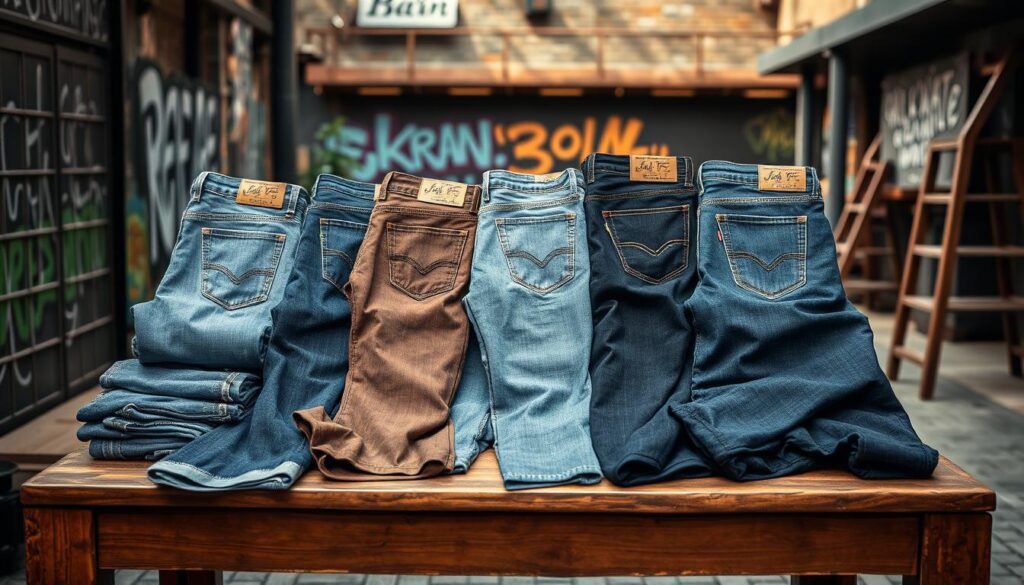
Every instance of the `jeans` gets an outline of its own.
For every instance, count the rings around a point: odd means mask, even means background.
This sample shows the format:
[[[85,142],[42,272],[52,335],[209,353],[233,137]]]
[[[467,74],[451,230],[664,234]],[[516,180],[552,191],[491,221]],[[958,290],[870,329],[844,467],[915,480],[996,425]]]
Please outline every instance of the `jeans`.
[[[451,473],[458,474],[467,472],[476,458],[494,442],[494,434],[491,419],[491,403],[486,371],[483,363],[479,341],[475,332],[471,330],[461,379],[450,409],[450,415],[454,428],[454,439],[455,459]]]
[[[132,350],[143,364],[171,363],[192,365],[206,369],[223,368],[260,371],[271,327],[271,310],[281,299],[294,259],[297,236],[309,198],[301,187],[279,183],[255,183],[204,171],[195,179],[168,267],[157,289],[154,299],[132,307],[136,333]],[[263,198],[253,200],[253,192]]]
[[[824,467],[842,467],[863,478],[929,477],[937,463],[937,452],[921,442],[877,362],[868,320],[849,303],[840,280],[832,231],[824,215],[819,185],[813,167],[761,167],[714,161],[702,164],[699,175],[698,285],[685,307],[693,316],[696,335],[691,402],[671,407],[694,441],[723,475],[737,481],[769,478]]]
[[[284,299],[273,311],[274,329],[269,342],[264,368],[263,388],[248,417],[236,424],[218,427],[148,469],[149,478],[156,483],[192,490],[266,489],[288,489],[313,461],[304,437],[291,421],[292,412],[317,407],[335,410],[341,396],[348,367],[348,343],[351,324],[351,305],[342,292],[365,232],[373,204],[374,185],[356,182],[329,175],[319,176],[298,243],[296,265],[285,287]]]
[[[190,439],[152,438],[142,438],[144,439],[120,440],[106,440],[98,439],[90,441],[88,449],[90,456],[96,459],[124,459],[129,460],[134,459],[157,460],[175,451],[188,443]]]
[[[123,440],[163,438],[168,439],[181,439],[192,440],[214,428],[209,424],[197,422],[175,421],[141,422],[119,417],[108,417],[103,419],[101,423],[90,422],[81,426],[76,434],[80,441],[103,440]]]
[[[82,422],[102,422],[105,418],[113,416],[137,422],[157,422],[180,421],[199,422],[213,425],[240,420],[246,411],[244,405],[165,396],[142,394],[120,389],[104,391],[78,411],[77,419]]]
[[[584,183],[578,169],[568,169],[555,178],[489,170],[484,177],[484,189],[472,268],[472,282],[465,302],[479,340],[491,400],[496,451],[506,489],[520,489],[570,483],[593,484],[601,480],[600,468],[591,443],[588,415],[591,385],[587,366],[591,343],[589,271],[583,203]],[[480,428],[482,422],[455,420],[456,427]]]
[[[585,202],[591,271],[590,296],[593,313],[593,346],[590,356],[590,372],[593,388],[590,409],[592,441],[605,476],[618,485],[636,485],[682,477],[709,476],[712,470],[691,444],[684,428],[669,408],[689,401],[693,334],[690,319],[682,308],[696,285],[695,237],[697,221],[691,159],[687,157],[657,157],[657,161],[670,165],[676,172],[661,181],[631,175],[631,166],[652,158],[592,154],[581,167],[587,184]]]
[[[320,471],[329,478],[342,480],[409,479],[432,476],[452,470],[454,464],[453,431],[448,409],[459,382],[469,335],[469,324],[461,300],[468,286],[480,191],[479,187],[426,179],[391,171],[383,180],[367,232],[345,289],[352,304],[349,370],[337,416],[331,417],[324,405],[295,413],[295,422],[309,439],[311,451]]]
[[[247,405],[251,404],[260,391],[260,376],[251,373],[208,370],[203,370],[188,366],[163,365],[159,366],[142,364],[136,359],[115,362],[100,378],[100,385],[106,389],[122,389],[141,394],[205,401]]]

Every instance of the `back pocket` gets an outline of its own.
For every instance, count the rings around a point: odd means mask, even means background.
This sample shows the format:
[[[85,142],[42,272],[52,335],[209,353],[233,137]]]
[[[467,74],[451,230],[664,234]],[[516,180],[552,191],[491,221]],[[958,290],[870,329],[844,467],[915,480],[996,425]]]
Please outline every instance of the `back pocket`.
[[[734,281],[738,286],[769,299],[776,299],[806,284],[806,228],[807,216],[783,217],[717,214],[716,217]]]
[[[286,239],[286,235],[277,233],[206,228],[201,228],[202,251],[201,290],[202,295],[228,310],[234,310],[266,302],[275,277]]]
[[[659,284],[679,275],[687,268],[689,244],[688,234],[689,218],[689,205],[670,207],[602,212],[606,227],[625,272],[643,281],[653,284]]]
[[[574,272],[576,215],[571,212],[541,217],[507,218],[495,219],[497,234],[513,281],[531,290],[543,294],[553,291],[572,279]]]
[[[367,229],[367,225],[346,221],[320,218],[320,239],[322,263],[322,278],[336,287],[339,291],[344,292],[343,288],[349,279],[359,247]]]
[[[390,283],[416,300],[421,300],[453,289],[468,235],[468,231],[386,223]]]

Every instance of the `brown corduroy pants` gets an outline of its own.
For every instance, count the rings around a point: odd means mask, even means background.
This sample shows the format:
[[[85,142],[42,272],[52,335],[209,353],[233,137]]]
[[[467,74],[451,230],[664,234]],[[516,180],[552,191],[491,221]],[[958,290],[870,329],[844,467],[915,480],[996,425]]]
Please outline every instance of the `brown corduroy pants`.
[[[411,479],[437,475],[451,470],[454,460],[454,434],[448,408],[459,382],[469,335],[469,322],[461,300],[467,293],[481,188],[391,172],[383,180],[366,235],[345,288],[352,305],[350,363],[339,410],[332,420],[322,406],[294,413],[295,422],[308,439],[315,462],[326,477],[342,480]]]

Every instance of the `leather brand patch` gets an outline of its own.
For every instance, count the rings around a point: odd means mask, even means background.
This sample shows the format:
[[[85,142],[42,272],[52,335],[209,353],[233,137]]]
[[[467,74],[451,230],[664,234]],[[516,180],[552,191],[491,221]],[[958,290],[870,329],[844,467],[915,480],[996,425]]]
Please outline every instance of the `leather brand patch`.
[[[806,192],[806,168],[801,166],[774,166],[758,165],[758,190],[766,191]]]
[[[468,185],[454,182],[423,178],[417,196],[418,200],[430,203],[456,207],[462,207],[468,189]]]
[[[240,204],[280,209],[283,205],[287,187],[286,183],[279,183],[242,179],[236,195],[236,202]]]
[[[677,182],[677,158],[669,156],[630,155],[630,181],[657,182]]]

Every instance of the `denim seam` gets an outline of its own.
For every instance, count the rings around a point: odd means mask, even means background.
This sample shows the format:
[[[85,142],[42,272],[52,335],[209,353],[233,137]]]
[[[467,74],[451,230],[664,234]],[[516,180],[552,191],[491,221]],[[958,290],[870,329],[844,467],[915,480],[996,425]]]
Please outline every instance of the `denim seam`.
[[[820,199],[809,195],[801,195],[797,196],[774,196],[732,197],[715,198],[717,197],[703,198],[702,196],[701,206],[707,206],[719,204],[777,204],[800,203],[811,203],[820,201]]]
[[[659,196],[660,195],[675,195],[682,194],[691,195],[697,193],[693,187],[683,187],[681,188],[648,189],[619,193],[600,194],[596,193],[586,195],[584,200],[591,201],[611,201],[636,199]]]
[[[496,230],[510,276],[514,282],[540,295],[546,295],[572,280],[575,274],[575,214],[570,212],[557,215],[532,218],[495,218],[495,224]],[[504,226],[508,224],[515,225],[526,225],[560,221],[566,223],[567,246],[556,248],[553,252],[565,248],[569,249],[566,272],[554,283],[546,287],[540,287],[526,281],[514,268],[511,259],[513,253],[526,251],[511,250]]]
[[[795,259],[799,260],[797,281],[778,291],[766,291],[741,278],[739,269],[735,262],[736,255],[741,254],[757,255],[749,252],[734,250],[731,244],[731,234],[728,228],[722,229],[722,222],[729,223],[732,216],[725,214],[716,214],[716,220],[723,237],[723,242],[734,283],[741,288],[759,295],[769,300],[776,300],[802,287],[807,284],[806,261],[806,234],[807,216],[778,217],[764,219],[774,219],[780,221],[747,222],[740,220],[732,223],[746,223],[754,225],[781,225],[796,224],[798,228],[798,252],[785,254],[779,256],[795,255]],[[796,219],[798,221],[781,221]],[[756,263],[763,266],[761,262]]]
[[[363,212],[368,212],[372,211],[372,208],[322,201],[318,201],[310,204],[309,210],[321,209],[350,211]]]
[[[689,204],[660,208],[651,208],[636,210],[604,211],[605,224],[608,229],[614,247],[625,272],[647,283],[656,285],[666,282],[683,273],[688,268],[689,244]],[[681,210],[684,220],[684,239],[669,240],[662,244],[662,248],[675,241],[681,242],[683,250],[683,261],[680,267],[658,279],[645,274],[629,265],[621,248],[626,243],[638,244],[646,248],[642,243],[629,241],[623,243],[611,218],[622,215],[643,215],[659,213],[667,213],[672,210]],[[657,257],[665,251],[660,248],[661,252],[650,256]]]
[[[164,462],[165,465],[171,465],[184,467],[190,469],[210,478],[228,480],[237,479],[238,476],[222,476],[211,473],[205,470],[190,464],[178,461],[170,461],[168,462]],[[246,473],[269,471],[274,471],[277,467],[273,468],[263,468],[248,470],[246,470]],[[282,462],[282,464],[287,463],[292,463],[298,465],[302,465],[299,463],[289,459]],[[271,478],[265,478],[268,480]]]
[[[421,301],[452,290],[458,275],[461,261],[469,234],[468,230],[460,230],[408,225],[386,222],[387,254],[389,265],[389,282],[393,286],[415,300]],[[418,262],[410,256],[393,254],[398,239],[396,233],[401,231],[423,234],[429,234],[435,238],[459,239],[458,250],[453,259],[446,259],[438,260],[425,267],[420,267]],[[447,282],[435,286],[421,293],[415,293],[408,289],[409,284],[404,285],[396,281],[394,268],[396,261],[405,262],[413,267],[423,278],[442,266],[448,265],[454,268]]]
[[[504,480],[515,479],[552,480],[563,480],[579,474],[582,470],[596,473],[600,475],[600,468],[586,465],[567,469],[558,474],[536,474],[512,473],[502,474]]]
[[[296,223],[302,221],[296,216],[284,217],[248,214],[235,214],[206,212],[186,211],[183,215],[183,219],[190,219],[214,221],[226,221],[239,222]]]
[[[228,402],[232,402],[230,391],[231,388],[237,375],[237,372],[231,372],[224,380],[221,385],[221,396],[223,401]]]
[[[330,227],[337,227],[359,231],[363,231],[367,227],[354,222],[348,222],[344,220],[334,220],[326,218],[320,218],[321,277],[329,282],[338,290],[344,294],[344,285],[338,283],[333,275],[328,268],[328,257],[337,257],[347,262],[350,268],[349,274],[354,267],[354,259],[342,250],[334,249],[329,246],[327,234],[330,232]]]
[[[224,232],[237,230],[221,230],[213,228],[202,228],[200,233],[201,245],[201,287],[200,291],[203,296],[230,311],[260,304],[267,300],[275,278],[286,241],[287,235],[267,232],[241,232],[237,235],[228,234]],[[206,260],[212,248],[211,238],[207,236],[245,240],[274,240],[274,250],[271,262],[273,268],[251,269],[234,278],[225,273],[232,282],[238,279],[236,286],[251,273],[263,275],[264,281],[259,293],[247,299],[233,303],[219,298],[209,288],[208,270],[214,269],[220,271],[219,267],[231,272],[226,266]]]
[[[480,214],[491,211],[514,211],[530,209],[540,209],[550,207],[564,206],[579,200],[581,196],[577,193],[560,198],[534,202],[512,203],[495,203],[486,205],[479,210]]]

